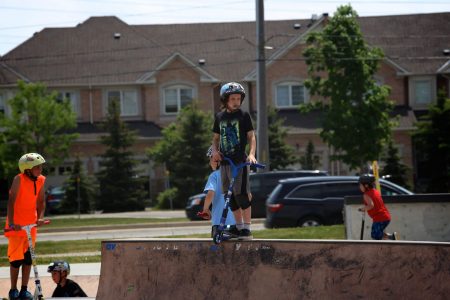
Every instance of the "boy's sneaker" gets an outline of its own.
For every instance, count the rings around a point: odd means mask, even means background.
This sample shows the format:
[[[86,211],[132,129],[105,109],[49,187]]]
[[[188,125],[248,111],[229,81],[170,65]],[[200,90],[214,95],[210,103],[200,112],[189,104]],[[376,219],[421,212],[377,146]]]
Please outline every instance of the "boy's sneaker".
[[[25,300],[33,300],[33,296],[29,291],[25,290],[21,290],[19,294],[19,298],[16,299]]]
[[[238,238],[240,236],[240,232],[237,228],[236,226],[232,225],[227,231],[228,235],[229,233],[230,239],[234,238]]]
[[[10,299],[8,300],[15,300],[19,299],[19,291],[16,289],[11,289],[9,292],[8,298]]]
[[[243,229],[240,231],[239,240],[252,240],[253,237],[251,231],[247,229]]]
[[[397,240],[398,239],[397,234],[397,232],[393,232],[391,235],[391,240]]]

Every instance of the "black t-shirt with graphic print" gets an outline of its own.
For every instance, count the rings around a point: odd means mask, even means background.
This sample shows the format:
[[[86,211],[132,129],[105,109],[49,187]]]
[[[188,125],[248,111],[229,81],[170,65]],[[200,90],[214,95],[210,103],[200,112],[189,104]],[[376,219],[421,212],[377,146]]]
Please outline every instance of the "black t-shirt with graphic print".
[[[247,132],[254,130],[251,118],[248,112],[244,112],[239,109],[231,113],[230,113],[225,110],[216,114],[214,123],[213,132],[219,134],[220,138],[220,143],[219,147],[222,154],[230,158],[235,162],[241,162],[245,161],[246,157],[245,151],[247,143]]]

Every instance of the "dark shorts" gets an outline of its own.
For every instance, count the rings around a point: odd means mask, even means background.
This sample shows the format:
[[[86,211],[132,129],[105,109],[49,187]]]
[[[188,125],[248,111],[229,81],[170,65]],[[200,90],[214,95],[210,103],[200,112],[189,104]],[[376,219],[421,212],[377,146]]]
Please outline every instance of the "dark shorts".
[[[235,211],[240,208],[247,209],[251,205],[251,201],[249,196],[250,192],[249,177],[249,166],[243,168],[239,171],[232,188],[232,196],[230,200],[230,210]],[[222,188],[225,195],[227,194],[229,187],[231,179],[231,169],[230,165],[221,165],[220,169],[221,169]]]
[[[385,227],[386,228],[389,225],[390,221],[384,221],[382,222],[375,222],[372,224],[371,235],[372,239],[379,240],[383,239]]]
[[[249,167],[247,166],[241,169],[240,169],[236,178],[233,186],[232,191],[234,195],[246,195],[250,193],[249,178]],[[229,188],[230,183],[231,179],[231,168],[229,164],[224,164],[220,166],[222,185],[222,191],[226,194]]]

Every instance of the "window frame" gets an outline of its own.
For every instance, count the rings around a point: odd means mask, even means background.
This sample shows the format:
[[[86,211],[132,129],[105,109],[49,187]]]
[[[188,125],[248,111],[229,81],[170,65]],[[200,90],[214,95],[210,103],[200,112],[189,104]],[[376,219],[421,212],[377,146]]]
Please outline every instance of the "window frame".
[[[0,108],[4,108],[1,110],[0,109],[0,114],[5,115],[7,115],[8,110],[7,107],[7,99],[6,92],[2,91],[0,91]]]
[[[281,81],[277,83],[274,84],[274,104],[276,108],[280,109],[284,109],[295,108],[299,105],[301,104],[305,104],[309,102],[309,95],[308,90],[305,85],[303,80],[287,80],[285,81]],[[288,101],[288,105],[279,105],[278,96],[278,88],[282,86],[287,86],[288,88],[289,97]],[[292,87],[294,86],[299,86],[303,87],[303,103],[295,104],[293,104],[293,98]]]
[[[174,84],[166,85],[161,88],[162,97],[162,104],[161,109],[163,114],[166,115],[178,115],[183,107],[181,103],[181,90],[183,89],[192,91],[191,92],[191,103],[193,102],[196,95],[196,91],[194,87],[192,85],[181,83],[176,83],[178,84]],[[167,112],[166,97],[166,91],[169,90],[176,90],[177,94],[176,97],[177,97],[176,101],[177,111],[175,112]]]
[[[317,201],[320,201],[324,199],[323,196],[322,189],[323,191],[323,183],[314,182],[314,183],[299,184],[288,193],[284,198],[287,199],[294,199],[292,200],[299,199],[305,199]],[[295,194],[299,189],[304,188],[309,188],[311,187],[315,187],[319,189],[319,193],[320,197],[318,198],[311,198],[307,197],[307,198],[304,197],[300,198],[295,195]]]
[[[104,113],[106,117],[108,110],[110,98],[109,95],[113,92],[119,92],[120,116],[123,117],[131,117],[129,118],[138,117],[140,114],[140,102],[139,93],[138,89],[134,88],[109,88],[104,90]],[[135,104],[136,102],[135,108],[135,112],[131,113],[132,114],[126,113],[125,115],[124,110],[124,94],[127,93],[131,93],[129,92],[133,93]]]
[[[72,96],[68,98],[70,102],[72,108],[77,117],[80,117],[80,111],[81,113],[80,104],[80,95],[79,91],[75,90],[67,89],[63,89],[59,90],[56,90],[59,98],[60,93],[62,95],[64,95],[64,98],[67,98],[65,94],[69,93]],[[72,97],[73,95],[74,97],[73,99]]]
[[[430,104],[436,103],[436,77],[434,76],[417,76],[415,77],[410,77],[409,80],[409,99],[410,105],[414,108],[428,108]],[[423,81],[428,81],[430,88],[430,99],[428,103],[425,103],[417,102],[417,99],[416,86],[418,82],[425,82]]]

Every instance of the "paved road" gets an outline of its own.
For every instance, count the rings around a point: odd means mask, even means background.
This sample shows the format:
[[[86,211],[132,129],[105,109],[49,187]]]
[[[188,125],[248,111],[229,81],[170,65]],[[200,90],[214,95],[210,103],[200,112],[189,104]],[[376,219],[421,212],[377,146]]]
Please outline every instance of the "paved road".
[[[184,210],[153,210],[149,209],[151,210],[132,212],[111,213],[87,214],[82,214],[79,216],[78,214],[70,215],[49,216],[50,219],[55,218],[76,218],[80,217],[81,219],[94,218],[159,218],[163,219],[168,218],[182,218],[187,216]]]
[[[158,227],[162,224],[150,223],[143,228],[130,228],[122,229],[118,228],[110,229],[62,232],[39,232],[38,237],[38,241],[55,241],[74,240],[93,239],[136,238],[143,238],[184,235],[209,233],[211,229],[209,222],[188,221],[179,224],[173,223],[166,227]],[[79,216],[82,218],[161,218],[180,218],[185,217],[185,210],[161,211],[150,211],[117,213],[97,214],[87,214]],[[256,220],[252,226],[252,230],[260,230],[265,227],[261,224],[262,220]],[[49,219],[62,218],[78,217],[78,215],[53,216]],[[4,236],[0,236],[0,244],[7,244],[7,240]]]

